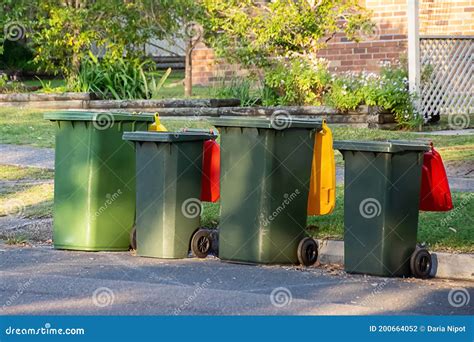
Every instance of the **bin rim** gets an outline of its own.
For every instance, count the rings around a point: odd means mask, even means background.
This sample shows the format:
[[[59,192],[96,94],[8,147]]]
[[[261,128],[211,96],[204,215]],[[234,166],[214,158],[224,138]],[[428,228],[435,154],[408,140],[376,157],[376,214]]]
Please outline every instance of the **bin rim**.
[[[124,132],[123,136],[123,140],[139,142],[150,142],[163,143],[201,141],[215,139],[215,135],[209,132],[162,132],[140,131],[135,131],[133,132]]]
[[[208,122],[216,127],[236,127],[257,128],[281,130],[296,128],[315,129],[320,130],[322,129],[323,119],[318,118],[316,119],[304,119],[291,117],[282,115],[281,117],[275,116],[271,118],[262,117],[254,118],[230,117],[226,117],[212,118],[208,119]]]
[[[92,111],[86,110],[82,111],[78,110],[71,111],[55,111],[44,113],[43,117],[45,120],[56,121],[102,121],[107,120],[120,121],[142,121],[151,122],[154,120],[152,114],[145,114],[143,113],[135,114],[124,112],[96,111]]]
[[[370,152],[393,153],[398,153],[408,151],[413,151],[424,152],[429,151],[430,147],[430,143],[426,141],[418,140],[396,140],[374,141],[365,141],[345,140],[333,141],[333,148],[342,151],[357,151]]]

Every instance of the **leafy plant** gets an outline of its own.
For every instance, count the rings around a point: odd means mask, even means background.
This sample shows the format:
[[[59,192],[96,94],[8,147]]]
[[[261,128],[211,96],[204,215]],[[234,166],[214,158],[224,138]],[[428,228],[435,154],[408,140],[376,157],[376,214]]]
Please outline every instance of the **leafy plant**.
[[[0,20],[1,24],[18,23],[35,54],[34,61],[45,71],[63,75],[67,78],[77,75],[81,67],[80,62],[88,57],[89,52],[98,50],[107,58],[120,58],[125,55],[129,58],[145,57],[142,46],[151,39],[164,39],[185,34],[182,29],[183,23],[195,20],[201,11],[198,3],[193,0],[136,0],[132,1],[116,0],[66,0],[3,0],[0,5]],[[2,26],[0,33],[0,55],[3,51],[3,42],[7,40]]]
[[[158,72],[149,72],[149,78],[146,77],[145,73],[142,73],[143,80],[145,87],[145,94],[149,94],[149,98],[154,99],[159,98],[160,91],[167,79],[170,75],[173,70],[169,67],[161,77]]]
[[[353,73],[335,77],[331,89],[327,94],[326,99],[328,104],[342,110],[354,109],[358,106],[364,104],[372,106],[378,106],[392,112],[399,126],[403,128],[412,128],[420,126],[424,120],[417,113],[413,104],[415,100],[415,95],[410,93],[408,89],[408,74],[406,68],[400,65],[391,66],[390,64],[386,64],[381,69],[379,75],[365,73],[355,74]]]
[[[43,80],[38,77],[36,77],[39,81],[41,85],[41,92],[44,93],[60,93],[67,92],[68,90],[67,86],[65,86],[57,87],[53,86],[52,82],[50,81]]]
[[[359,105],[363,103],[364,99],[363,93],[360,90],[361,87],[358,79],[349,75],[343,75],[345,76],[334,77],[330,89],[325,97],[325,103],[328,105],[336,108],[343,111],[352,110],[359,106]]]
[[[0,74],[0,89],[5,88],[8,82],[8,76],[5,74]]]
[[[83,92],[94,92],[105,98],[111,97],[115,99],[145,99],[156,98],[164,82],[171,72],[170,68],[159,79],[157,72],[153,70],[154,66],[150,61],[141,61],[135,58],[124,58],[104,59],[100,60],[90,52],[89,57],[82,61],[78,75],[69,79],[69,85],[72,90]],[[148,72],[149,68],[152,71]]]
[[[256,104],[259,100],[258,93],[257,95],[253,88],[253,83],[251,79],[245,78],[241,78],[233,77],[230,81],[226,81],[224,78],[221,80],[221,84],[213,89],[213,96],[220,98],[235,98],[240,100],[241,106],[252,106]]]
[[[24,85],[24,84],[18,81],[9,81],[9,77],[5,74],[0,74],[0,93],[18,93],[25,92],[28,90],[27,89]]]
[[[400,65],[384,65],[379,74],[369,73],[364,72],[360,73],[349,72],[344,74],[330,75],[324,62],[311,63],[306,59],[299,58],[282,63],[272,70],[267,71],[265,78],[265,86],[266,92],[262,103],[269,105],[328,105],[343,111],[353,110],[361,105],[378,106],[390,111],[394,114],[396,121],[401,128],[413,128],[418,127],[423,123],[423,119],[418,115],[413,104],[416,99],[415,95],[410,93],[408,89],[408,77],[406,68]]]
[[[307,56],[296,56],[288,60],[281,61],[273,68],[266,71],[264,83],[264,87],[269,88],[273,93],[278,95],[276,104],[283,105],[322,105],[322,96],[331,78],[327,68],[327,64],[324,60],[318,59],[312,59]]]
[[[274,57],[289,57],[292,53],[313,54],[322,47],[338,32],[344,32],[349,39],[357,40],[360,33],[372,29],[373,24],[370,20],[370,13],[361,6],[358,0],[326,0],[322,1],[302,0],[276,0],[269,2],[265,2],[249,0],[202,0],[207,16],[203,22],[205,29],[205,39],[216,51],[218,55],[222,56],[231,61],[248,66],[255,66],[268,69],[273,68]]]
[[[416,112],[413,104],[415,99],[415,95],[411,94],[408,89],[408,73],[406,68],[400,66],[394,67],[385,66],[381,69],[380,76],[380,81],[377,88],[378,92],[375,101],[376,105],[391,111],[394,115],[397,122],[400,126],[411,128],[418,125],[424,121]]]

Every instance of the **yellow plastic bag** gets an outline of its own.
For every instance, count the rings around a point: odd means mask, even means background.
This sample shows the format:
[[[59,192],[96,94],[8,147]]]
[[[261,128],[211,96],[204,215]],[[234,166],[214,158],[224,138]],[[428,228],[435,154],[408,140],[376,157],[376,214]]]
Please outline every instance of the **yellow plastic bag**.
[[[308,205],[307,209],[308,215],[323,215],[330,214],[334,209],[335,203],[336,174],[332,132],[323,120],[322,130],[315,135],[315,140],[313,157],[310,184],[310,189],[308,199]]]
[[[148,129],[148,131],[162,132],[166,132],[167,130],[165,126],[160,122],[159,114],[155,112],[154,116],[155,122],[150,125]]]

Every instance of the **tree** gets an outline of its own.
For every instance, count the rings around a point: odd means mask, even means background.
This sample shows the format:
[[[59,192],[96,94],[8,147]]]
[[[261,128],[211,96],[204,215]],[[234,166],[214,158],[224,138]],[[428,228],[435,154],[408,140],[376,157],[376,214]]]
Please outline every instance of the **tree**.
[[[318,57],[317,52],[339,33],[344,33],[347,38],[357,40],[359,33],[373,30],[374,26],[370,19],[370,13],[359,5],[359,0],[274,0],[270,1],[238,0],[202,0],[207,17],[204,21],[206,42],[215,49],[217,55],[225,58],[230,62],[242,65],[258,76],[262,87],[260,100],[263,104],[320,105],[332,78],[327,69],[328,65],[327,61]]]
[[[323,47],[339,32],[344,32],[348,38],[356,40],[359,32],[373,29],[373,25],[370,20],[370,13],[361,6],[358,0],[274,0],[270,2],[266,1],[240,0],[203,0],[203,4],[206,11],[207,18],[203,23],[205,27],[206,40],[216,51],[218,55],[247,66],[269,67],[275,64],[275,57],[289,58],[299,55],[315,54],[317,50]]]
[[[44,70],[55,73],[60,73],[67,77],[72,76],[78,72],[82,59],[91,51],[98,52],[106,58],[112,59],[124,56],[133,57],[145,57],[142,48],[146,42],[152,38],[162,39],[170,36],[174,33],[179,32],[187,18],[195,14],[193,8],[196,6],[194,0],[37,0],[5,0],[0,7],[0,18],[4,24],[11,22],[19,23],[26,28],[26,36],[35,53],[35,60]]]
[[[201,25],[195,22],[191,22],[186,25],[185,32],[186,41],[185,56],[185,70],[184,89],[185,93],[184,95],[189,97],[192,96],[192,54],[195,48],[202,38],[203,33],[203,29]]]

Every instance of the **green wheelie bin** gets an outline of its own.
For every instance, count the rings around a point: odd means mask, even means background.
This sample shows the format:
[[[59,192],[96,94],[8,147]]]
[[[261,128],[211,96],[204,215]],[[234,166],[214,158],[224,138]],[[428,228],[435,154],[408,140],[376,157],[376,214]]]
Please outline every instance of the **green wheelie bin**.
[[[221,156],[221,213],[219,229],[219,257],[223,260],[248,263],[273,264],[291,264],[300,263],[306,265],[315,264],[318,254],[318,247],[315,240],[306,236],[305,231],[307,216],[307,207],[315,134],[322,128],[322,120],[311,120],[295,119],[288,116],[274,116],[271,120],[264,118],[218,118],[209,120],[220,132]]]
[[[123,131],[146,130],[154,118],[150,115],[136,115],[121,113],[78,111],[64,111],[60,112],[45,113],[44,118],[54,122],[56,129],[54,206],[53,241],[55,248],[88,251],[111,250],[127,250],[129,246],[130,233],[135,221],[135,153],[133,147],[122,140]]]
[[[201,204],[200,198],[201,186],[203,146],[204,140],[215,139],[216,135],[210,132],[203,132],[192,131],[188,132],[125,132],[122,139],[133,142],[136,149],[136,164],[137,186],[136,199],[137,207],[136,230],[136,249],[139,256],[162,258],[184,258],[188,256],[190,248],[197,257],[205,257],[212,247],[212,237],[210,231],[203,229],[199,229],[200,224]]]
[[[431,270],[431,257],[427,249],[416,247],[423,155],[429,148],[428,143],[416,141],[334,141],[334,148],[341,152],[345,161],[344,176],[344,255],[345,271],[352,273],[361,273],[382,276],[408,276],[412,274],[422,278],[428,277]]]

